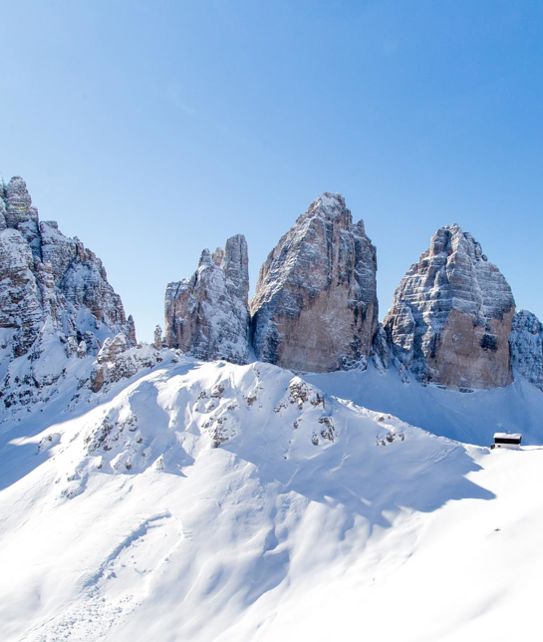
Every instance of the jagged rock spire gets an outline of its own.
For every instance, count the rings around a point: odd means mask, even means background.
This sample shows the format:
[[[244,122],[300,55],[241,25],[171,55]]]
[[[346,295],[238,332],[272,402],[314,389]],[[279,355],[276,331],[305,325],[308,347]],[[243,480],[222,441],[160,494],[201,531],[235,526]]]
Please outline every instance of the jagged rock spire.
[[[223,359],[236,363],[245,363],[249,356],[249,316],[247,299],[249,287],[247,243],[244,236],[238,234],[228,239],[224,249],[218,248],[213,254],[207,248],[202,252],[198,268],[190,280],[169,283],[166,290],[165,301],[165,338],[168,346],[178,348],[203,360]]]
[[[343,196],[326,192],[314,201],[273,249],[261,269],[255,296],[252,302],[254,349],[258,358],[285,367],[308,371],[331,371],[351,366],[370,353],[372,341],[377,328],[378,306],[376,292],[376,251],[365,231],[363,221],[353,224],[351,213],[347,208]]]
[[[508,385],[512,379],[508,339],[515,310],[515,303],[509,286],[498,268],[487,260],[478,242],[468,233],[462,231],[458,225],[441,227],[432,237],[430,247],[409,270],[396,290],[392,307],[383,323],[394,355],[420,379],[458,388],[488,388]]]
[[[126,320],[121,300],[108,282],[105,270],[100,260],[78,240],[64,236],[53,221],[40,222],[24,180],[17,176],[0,187],[0,330],[2,345],[10,349],[2,353],[8,364],[2,364],[9,376],[9,362],[30,352],[32,365],[39,361],[43,341],[56,342],[68,356],[77,351],[77,346],[84,345],[79,352],[96,354],[105,338],[120,332],[126,334],[128,342],[135,341],[134,325]],[[42,384],[36,370],[26,378],[37,386]],[[43,368],[39,372],[47,371],[47,381],[53,377],[51,369]],[[61,360],[57,359],[54,365],[63,370]]]

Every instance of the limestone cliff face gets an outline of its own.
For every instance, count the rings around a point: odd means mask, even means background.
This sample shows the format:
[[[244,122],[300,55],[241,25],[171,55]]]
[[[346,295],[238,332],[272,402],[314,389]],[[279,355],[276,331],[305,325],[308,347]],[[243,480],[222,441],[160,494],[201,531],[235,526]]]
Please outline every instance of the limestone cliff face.
[[[378,306],[376,292],[376,251],[366,234],[362,220],[355,224],[342,196],[338,194],[324,193],[309,208],[283,237],[269,255],[261,269],[255,296],[251,304],[254,351],[259,359],[292,369],[321,372],[351,367],[369,354],[377,327]]]
[[[5,389],[12,384],[11,377],[36,388],[49,383],[64,371],[64,364],[60,354],[66,357],[96,354],[105,338],[123,332],[135,342],[133,323],[126,320],[121,300],[109,283],[101,261],[77,239],[68,238],[59,231],[56,222],[40,222],[25,183],[21,177],[13,177],[7,185],[0,185],[0,360],[5,378],[0,384],[0,396],[4,396]],[[47,366],[40,357],[48,351]],[[16,365],[10,365],[24,356],[27,360]],[[27,387],[24,394],[29,399],[33,396]],[[18,396],[10,393],[10,398],[14,403]]]
[[[202,360],[224,359],[236,363],[246,363],[249,357],[249,327],[248,294],[249,287],[247,243],[243,235],[237,235],[227,240],[224,250],[219,248],[213,253],[206,249],[202,253],[197,270],[190,280],[169,283],[166,290],[165,301],[165,340],[169,347],[178,348]]]
[[[512,366],[515,376],[520,375],[538,387],[543,391],[543,325],[533,313],[522,309],[513,317],[512,329],[510,341]]]
[[[421,380],[458,388],[488,388],[504,386],[512,381],[509,340],[515,308],[514,300],[509,286],[497,267],[488,261],[479,243],[457,225],[440,228],[432,238],[430,247],[410,269],[402,280],[395,294],[393,304],[384,322],[384,327],[394,355]]]

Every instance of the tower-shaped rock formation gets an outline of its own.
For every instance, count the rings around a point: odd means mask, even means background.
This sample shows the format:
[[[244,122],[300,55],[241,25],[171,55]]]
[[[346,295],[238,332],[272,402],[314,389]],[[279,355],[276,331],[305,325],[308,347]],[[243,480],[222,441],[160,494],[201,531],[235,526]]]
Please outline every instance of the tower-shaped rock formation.
[[[421,380],[458,388],[490,388],[508,385],[512,380],[509,346],[509,336],[515,311],[515,303],[509,286],[498,268],[487,260],[478,241],[454,225],[441,228],[432,237],[430,247],[408,271],[395,293],[392,307],[383,323],[394,355]]]
[[[261,268],[255,296],[251,304],[254,348],[257,358],[288,368],[307,371],[330,371],[350,367],[369,354],[377,325],[378,308],[376,292],[376,251],[366,234],[362,220],[355,224],[342,196],[338,194],[325,193],[312,203],[306,213],[300,216],[293,227],[282,237]]]
[[[224,250],[219,248],[213,253],[206,249],[202,253],[197,270],[190,280],[169,283],[166,290],[165,301],[165,339],[169,347],[178,348],[200,359],[206,360],[223,359],[236,363],[246,363],[249,356],[249,326],[248,295],[249,285],[247,244],[244,235],[236,235],[227,240]]]

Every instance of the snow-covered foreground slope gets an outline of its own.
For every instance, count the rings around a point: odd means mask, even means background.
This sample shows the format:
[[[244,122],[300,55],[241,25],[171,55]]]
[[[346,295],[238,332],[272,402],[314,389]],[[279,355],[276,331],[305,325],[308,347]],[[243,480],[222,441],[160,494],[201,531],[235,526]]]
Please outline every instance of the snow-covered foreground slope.
[[[396,368],[380,371],[370,364],[365,372],[355,370],[322,374],[309,374],[305,376],[306,380],[321,388],[326,393],[350,400],[365,407],[393,414],[412,424],[423,428],[436,434],[472,444],[491,445],[495,431],[519,432],[523,433],[523,443],[534,445],[543,444],[543,394],[539,389],[517,374],[514,384],[500,388],[462,392],[431,385],[421,384],[408,374],[401,376]]]
[[[14,427],[4,426],[0,460],[0,639],[30,642],[91,641],[306,640],[536,640],[541,558],[539,543],[543,525],[543,505],[537,493],[543,479],[543,450],[491,453],[487,449],[465,446],[414,428],[389,415],[370,411],[323,394],[291,373],[261,362],[244,366],[168,362],[96,396],[94,406],[82,412],[83,403],[66,415],[47,408]]]

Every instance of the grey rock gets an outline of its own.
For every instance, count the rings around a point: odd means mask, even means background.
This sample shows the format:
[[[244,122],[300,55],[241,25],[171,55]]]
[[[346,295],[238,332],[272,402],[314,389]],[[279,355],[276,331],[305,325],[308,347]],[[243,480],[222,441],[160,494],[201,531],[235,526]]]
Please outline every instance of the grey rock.
[[[392,307],[383,323],[394,356],[421,380],[458,388],[490,388],[508,385],[512,380],[508,340],[516,306],[510,288],[501,272],[483,254],[480,244],[468,233],[454,225],[440,228],[432,238],[430,247],[408,271],[395,293]]]
[[[44,311],[42,305],[42,297],[35,269],[33,256],[30,247],[20,232],[15,229],[6,229],[0,233],[0,328],[8,330],[12,351],[12,356],[17,357],[26,353],[38,336],[41,326],[44,321]]]
[[[90,377],[90,387],[93,392],[97,392],[120,380],[131,377],[143,369],[152,367],[162,361],[161,353],[152,346],[144,344],[135,346],[130,344],[130,340],[125,333],[120,333],[115,336],[107,338],[104,342],[97,356],[96,362]]]
[[[202,360],[224,359],[236,363],[246,363],[249,356],[249,330],[248,293],[249,286],[247,245],[244,236],[237,235],[227,240],[224,250],[218,249],[213,253],[206,249],[202,253],[197,270],[190,280],[169,283],[166,290],[165,301],[165,341],[170,348],[177,348]]]
[[[291,369],[307,371],[330,371],[352,367],[371,353],[373,339],[377,329],[378,307],[376,292],[376,251],[366,234],[362,220],[355,224],[342,196],[338,194],[325,193],[310,205],[307,211],[298,218],[295,224],[279,241],[261,268],[255,296],[251,304],[254,349],[258,358]]]
[[[510,340],[512,366],[515,376],[521,375],[543,391],[543,325],[533,313],[522,309],[513,318]]]
[[[21,177],[16,176],[10,180],[5,189],[6,215],[5,213],[6,226],[20,231],[36,256],[40,257],[40,239],[38,225],[38,210],[32,206],[32,201],[25,182]]]
[[[40,222],[24,181],[19,177],[13,177],[7,185],[0,186],[0,364],[4,377],[0,384],[0,393],[5,405],[16,403],[30,403],[33,397],[33,390],[51,385],[64,375],[66,370],[63,360],[97,354],[104,340],[120,333],[124,334],[129,345],[135,343],[134,322],[126,319],[121,300],[108,282],[106,273],[100,260],[77,239],[68,238],[59,231],[56,222]]]

